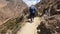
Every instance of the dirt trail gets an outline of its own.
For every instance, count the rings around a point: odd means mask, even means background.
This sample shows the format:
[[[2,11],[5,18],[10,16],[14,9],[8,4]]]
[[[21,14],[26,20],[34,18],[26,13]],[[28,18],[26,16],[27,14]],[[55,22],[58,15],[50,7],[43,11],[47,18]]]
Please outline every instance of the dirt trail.
[[[35,17],[32,23],[27,22],[17,33],[18,34],[37,34],[37,29],[36,29],[38,25],[39,25],[41,21],[39,17]]]

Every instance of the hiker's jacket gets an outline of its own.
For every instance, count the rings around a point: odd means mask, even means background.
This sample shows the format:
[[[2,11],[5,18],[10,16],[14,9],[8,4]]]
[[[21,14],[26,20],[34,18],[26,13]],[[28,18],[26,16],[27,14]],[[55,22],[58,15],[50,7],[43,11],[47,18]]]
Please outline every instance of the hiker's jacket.
[[[36,7],[34,6],[32,6],[29,8],[30,14],[35,14],[36,11]]]

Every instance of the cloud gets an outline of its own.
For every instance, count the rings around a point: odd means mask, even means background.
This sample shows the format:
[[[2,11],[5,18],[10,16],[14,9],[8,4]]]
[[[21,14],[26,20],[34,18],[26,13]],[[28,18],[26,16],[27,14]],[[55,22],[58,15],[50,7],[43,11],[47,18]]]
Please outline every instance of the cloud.
[[[39,0],[23,0],[23,2],[25,2],[28,6],[29,7],[32,5],[34,5],[38,3],[39,2],[41,1]]]

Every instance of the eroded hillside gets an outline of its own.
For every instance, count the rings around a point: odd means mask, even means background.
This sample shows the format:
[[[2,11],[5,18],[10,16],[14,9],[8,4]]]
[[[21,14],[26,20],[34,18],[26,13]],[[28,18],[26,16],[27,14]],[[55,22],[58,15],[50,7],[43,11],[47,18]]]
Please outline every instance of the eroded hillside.
[[[41,15],[43,18],[44,16],[44,21],[41,21],[40,25],[37,27],[37,30],[41,30],[37,32],[39,33],[37,34],[60,34],[60,0],[41,0],[41,2],[37,4],[37,8],[40,16]],[[40,14],[43,13],[43,15]]]
[[[0,22],[1,24],[8,19],[15,17],[21,16],[23,12],[23,8],[24,9],[27,7],[25,3],[21,0],[0,0]]]
[[[24,16],[23,16],[24,14],[23,10],[28,6],[21,0],[0,0],[1,1],[0,4],[1,8],[0,6],[0,34],[7,34],[11,33],[12,34],[16,34],[16,32],[20,29],[22,24],[21,24],[20,24]],[[22,23],[25,21],[23,19],[23,22]]]

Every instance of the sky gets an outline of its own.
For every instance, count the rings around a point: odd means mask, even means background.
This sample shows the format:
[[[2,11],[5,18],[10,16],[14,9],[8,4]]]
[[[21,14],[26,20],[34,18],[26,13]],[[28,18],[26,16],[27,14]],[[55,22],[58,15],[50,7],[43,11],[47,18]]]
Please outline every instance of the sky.
[[[23,2],[26,2],[24,3],[28,5],[29,8],[31,5],[34,5],[40,2],[40,0],[23,0]]]

